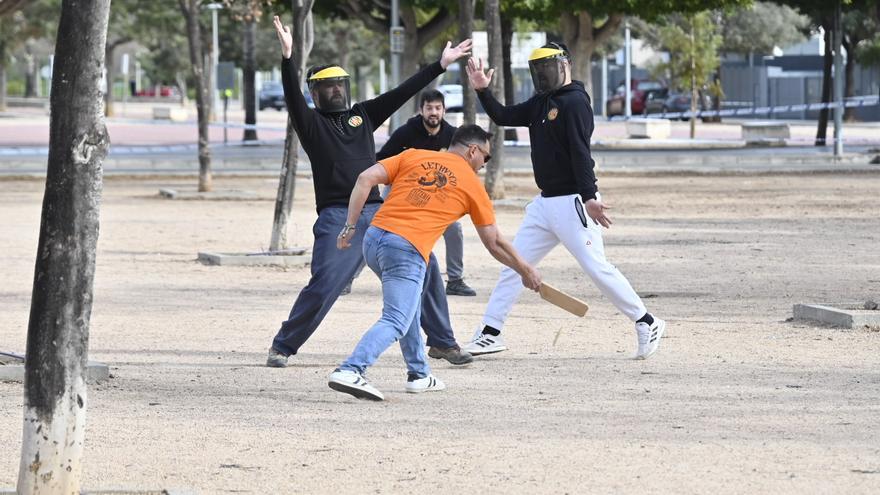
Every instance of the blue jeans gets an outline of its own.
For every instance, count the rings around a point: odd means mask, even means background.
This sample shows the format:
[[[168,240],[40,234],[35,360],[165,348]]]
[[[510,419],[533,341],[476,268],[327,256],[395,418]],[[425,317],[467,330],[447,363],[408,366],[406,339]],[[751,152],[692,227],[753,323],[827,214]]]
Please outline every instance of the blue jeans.
[[[301,346],[310,338],[338,298],[341,291],[354,276],[363,262],[362,244],[365,234],[380,204],[366,204],[357,223],[356,230],[349,249],[339,250],[336,246],[337,235],[345,224],[348,206],[329,206],[321,210],[313,228],[314,240],[311,263],[311,279],[299,294],[290,312],[288,319],[284,321],[273,340],[272,348],[285,355],[295,355]],[[448,305],[442,278],[436,258],[432,254],[423,295],[423,309],[422,314],[428,345],[449,348],[457,345],[451,326]]]
[[[339,368],[364,373],[388,347],[398,340],[410,376],[422,378],[430,374],[421,336],[419,317],[421,301],[420,294],[424,281],[427,266],[423,257],[407,240],[393,233],[371,226],[366,233],[363,242],[364,257],[368,265],[382,280],[383,308],[381,317],[363,336],[352,353]]]

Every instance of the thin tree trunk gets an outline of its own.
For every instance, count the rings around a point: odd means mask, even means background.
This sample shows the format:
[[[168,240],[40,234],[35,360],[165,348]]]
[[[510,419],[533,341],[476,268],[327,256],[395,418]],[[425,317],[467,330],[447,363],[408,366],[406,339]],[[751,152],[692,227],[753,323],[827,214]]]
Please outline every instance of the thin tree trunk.
[[[115,45],[108,44],[105,49],[105,82],[106,90],[104,94],[104,115],[108,117],[114,116],[113,93],[113,79],[112,75],[114,67],[113,53],[115,49]]]
[[[256,125],[256,105],[255,101],[256,97],[255,85],[256,73],[255,51],[256,37],[256,21],[253,15],[250,15],[248,19],[244,22],[244,50],[243,84],[245,115],[245,125]],[[257,140],[257,131],[254,129],[244,129],[243,141],[252,141]]]
[[[89,325],[92,303],[95,257],[99,228],[99,208],[102,189],[102,162],[106,155],[109,141],[102,114],[101,83],[110,0],[64,0],[57,34],[52,85],[49,154],[29,323],[25,370],[23,435],[17,490],[18,494],[80,493],[81,467],[87,404],[86,375]]]
[[[7,78],[6,74],[7,70],[7,61],[6,44],[0,40],[0,111],[7,111]]]
[[[511,50],[513,34],[513,24],[511,18],[501,15],[501,29],[502,47],[504,86],[504,92],[505,102],[514,103],[514,92],[513,77],[511,59]],[[518,141],[517,128],[506,128],[504,134],[504,140]]]
[[[199,22],[199,0],[178,0],[182,12],[185,18],[188,38],[190,59],[196,86],[196,101],[198,120],[198,135],[199,180],[198,191],[203,192],[212,191],[211,158],[209,144],[209,126],[210,104],[207,75],[205,69],[201,36],[201,28]]]
[[[843,36],[843,47],[846,51],[847,56],[845,66],[845,99],[852,98],[855,94],[854,75],[854,71],[856,63],[855,51],[854,47],[858,45],[861,40],[855,39],[851,36]],[[853,122],[856,120],[855,115],[856,107],[845,107],[843,118],[845,122]]]
[[[464,124],[474,124],[476,115],[476,93],[470,90],[468,77],[466,75],[466,70],[468,57],[464,57],[459,60],[460,78],[463,91],[462,111]],[[459,0],[459,40],[470,39],[473,35],[474,13],[474,4],[475,0]]]
[[[825,48],[823,74],[822,99],[822,103],[828,103],[831,101],[832,79],[831,75],[832,71],[833,62],[832,29],[825,29]],[[829,116],[829,109],[823,108],[819,113],[817,132],[815,142],[815,146],[825,146]],[[832,22],[826,22],[825,25],[830,26]]]
[[[503,179],[503,157],[504,127],[491,122],[490,130],[493,134],[491,145],[491,152],[492,158],[486,166],[485,187],[491,199],[499,199],[504,198],[505,194]],[[491,67],[501,67],[503,63],[502,50],[502,41],[499,0],[485,0],[485,14],[489,51],[489,63]],[[492,82],[491,89],[501,103],[504,104],[504,71],[495,71]]]
[[[25,46],[25,56],[24,54],[26,68],[25,81],[25,89],[24,98],[32,98],[36,97],[36,84],[38,80],[36,72],[36,58],[33,53],[33,48],[32,43],[28,42]]]
[[[690,30],[689,34],[690,42],[690,48],[689,52],[691,77],[691,103],[690,107],[691,115],[689,123],[690,139],[695,139],[696,113],[698,98],[697,82],[696,73],[696,53],[697,49],[695,35],[694,16],[689,17]]]
[[[274,212],[273,225],[269,248],[270,252],[277,252],[289,248],[287,237],[288,225],[294,199],[295,187],[295,177],[298,161],[299,139],[293,127],[291,119],[288,117],[284,154]],[[314,31],[312,9],[315,0],[292,0],[293,23],[294,59],[297,63],[298,76],[301,86],[305,84],[304,77],[306,64],[314,42]]]

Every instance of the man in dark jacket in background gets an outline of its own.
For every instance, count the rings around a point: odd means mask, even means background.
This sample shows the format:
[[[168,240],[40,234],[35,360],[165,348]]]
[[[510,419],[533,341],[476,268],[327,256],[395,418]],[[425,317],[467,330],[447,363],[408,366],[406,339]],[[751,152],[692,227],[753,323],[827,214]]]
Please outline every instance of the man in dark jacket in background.
[[[377,154],[377,159],[381,160],[398,154],[409,148],[437,151],[444,151],[449,147],[456,128],[445,120],[445,102],[443,94],[436,90],[426,90],[420,95],[419,114],[411,118],[402,126],[393,132],[386,143]],[[475,296],[476,292],[463,281],[463,230],[460,222],[456,221],[443,234],[446,247],[446,266],[448,279],[445,294],[459,296]]]
[[[398,109],[443,72],[449,64],[469,53],[471,41],[467,39],[453,48],[448,41],[439,61],[429,65],[394,89],[373,99],[351,105],[350,98],[349,76],[343,68],[333,65],[311,68],[307,76],[310,90],[316,109],[309,108],[301,90],[295,64],[292,59],[293,42],[289,27],[285,27],[276,15],[274,23],[282,50],[282,79],[288,112],[311,164],[318,217],[313,227],[314,241],[311,264],[311,279],[298,296],[287,320],[283,322],[270,347],[266,364],[270,367],[285,367],[289,356],[295,354],[317,328],[363,260],[361,246],[363,235],[382,201],[377,188],[371,190],[356,226],[346,224],[346,214],[350,195],[359,174],[376,163],[375,146],[373,132]],[[452,331],[448,313],[432,315],[430,328],[426,327],[426,331],[442,357],[457,365],[472,361],[471,356],[460,352]],[[357,249],[342,251],[336,250],[336,236],[344,227],[353,228],[356,233],[351,242]],[[438,278],[430,288],[444,297],[442,281]]]

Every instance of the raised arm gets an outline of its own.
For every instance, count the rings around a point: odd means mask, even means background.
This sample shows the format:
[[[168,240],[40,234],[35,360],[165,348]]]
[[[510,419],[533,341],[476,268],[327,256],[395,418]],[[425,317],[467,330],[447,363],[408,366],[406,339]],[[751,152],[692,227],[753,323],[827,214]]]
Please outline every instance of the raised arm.
[[[448,42],[441,56],[440,60],[427,66],[395,88],[373,99],[365,101],[361,104],[373,124],[375,130],[396,111],[404,104],[446,70],[449,65],[460,58],[469,55],[472,42],[468,39],[463,41],[454,47]]]
[[[287,108],[297,132],[307,134],[311,132],[313,115],[312,111],[308,106],[301,89],[297,72],[297,65],[292,57],[293,43],[291,32],[289,27],[282,24],[279,16],[274,16],[273,21],[281,46],[282,56],[282,81]]]
[[[521,276],[523,285],[531,290],[538,291],[541,284],[541,278],[537,270],[520,257],[515,248],[503,237],[496,224],[482,226],[476,226],[477,231],[481,241],[493,257],[500,262],[514,270]]]
[[[528,126],[530,118],[528,102],[506,106],[497,101],[489,88],[494,69],[484,70],[482,58],[478,60],[470,58],[466,69],[470,84],[475,90],[480,101],[487,114],[496,124],[506,126]]]

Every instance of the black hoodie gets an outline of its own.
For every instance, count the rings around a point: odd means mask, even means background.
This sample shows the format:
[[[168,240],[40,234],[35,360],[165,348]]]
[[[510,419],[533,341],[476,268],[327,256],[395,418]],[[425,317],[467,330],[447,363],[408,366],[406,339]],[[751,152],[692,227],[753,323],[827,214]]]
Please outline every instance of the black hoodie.
[[[441,119],[439,131],[433,135],[429,134],[423,123],[422,115],[416,115],[408,120],[405,124],[393,132],[386,143],[377,154],[377,159],[381,160],[398,154],[409,148],[422,149],[436,151],[444,151],[449,147],[453,136],[457,128],[448,123],[445,119]]]
[[[350,110],[342,112],[326,113],[308,107],[300,87],[295,65],[291,59],[282,59],[282,80],[288,112],[304,149],[310,159],[318,213],[330,205],[348,205],[350,195],[359,174],[376,163],[375,147],[373,132],[408,100],[444,71],[439,61],[429,65],[397,87],[373,99],[354,104]],[[366,203],[377,203],[382,202],[378,189],[373,187]]]
[[[594,121],[590,98],[580,80],[573,82],[547,94],[537,94],[521,104],[506,106],[499,103],[487,88],[476,93],[490,118],[500,126],[528,126],[531,145],[531,158],[536,182],[545,198],[579,193],[583,201],[596,198],[597,187],[594,172],[595,163],[591,157],[590,140],[594,127]]]

